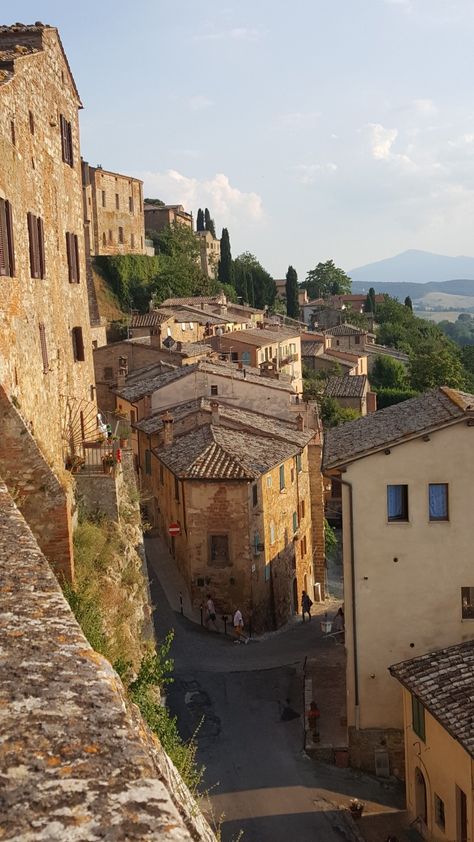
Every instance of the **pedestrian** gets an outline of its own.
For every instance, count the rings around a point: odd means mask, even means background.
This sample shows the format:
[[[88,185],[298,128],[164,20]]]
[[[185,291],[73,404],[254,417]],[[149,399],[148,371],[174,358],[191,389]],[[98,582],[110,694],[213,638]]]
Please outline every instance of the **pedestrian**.
[[[243,631],[244,626],[243,617],[240,609],[236,609],[233,619],[233,623],[235,638],[234,642],[237,643],[242,643],[240,642],[248,643],[248,638],[245,637]]]
[[[334,619],[333,624],[335,632],[340,632],[344,631],[345,625],[344,617],[344,613],[342,607],[340,607],[337,612]]]
[[[312,734],[312,738],[314,742],[319,742],[319,725],[320,713],[317,702],[312,701],[307,715],[309,729]]]
[[[301,602],[302,614],[302,618],[303,624],[305,621],[305,615],[307,612],[309,621],[311,620],[311,607],[313,603],[308,594],[303,589],[302,594]]]
[[[216,612],[214,604],[210,594],[207,594],[206,611],[206,625],[208,629],[211,622],[215,631],[217,631],[216,616]]]

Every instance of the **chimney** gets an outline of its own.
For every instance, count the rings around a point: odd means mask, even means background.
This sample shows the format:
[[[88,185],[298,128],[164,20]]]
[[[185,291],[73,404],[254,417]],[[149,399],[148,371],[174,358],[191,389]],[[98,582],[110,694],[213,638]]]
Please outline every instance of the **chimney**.
[[[176,348],[177,352],[181,352],[182,350],[182,343],[181,341],[177,341],[177,346]]]
[[[168,411],[162,416],[163,430],[164,434],[163,441],[165,447],[170,446],[173,442],[173,435],[174,437],[173,428],[173,418],[170,412]]]
[[[151,395],[145,395],[144,398],[143,403],[144,417],[147,418],[152,414],[152,406]]]
[[[119,367],[117,377],[117,388],[121,388],[125,387],[126,383],[126,373],[124,369]]]
[[[161,328],[158,326],[150,329],[150,345],[153,347],[160,348],[160,350],[162,346],[161,339]]]
[[[201,302],[200,305],[201,310],[204,310],[204,302]]]
[[[296,417],[295,422],[296,420],[296,427],[298,431],[303,431],[304,429],[304,418],[303,416],[300,412]]]
[[[211,418],[211,422],[213,425],[217,425],[220,423],[219,414],[219,405],[218,401],[211,401],[210,403],[212,416]]]
[[[150,298],[149,303],[149,311],[150,313],[154,311],[154,303],[153,298]]]

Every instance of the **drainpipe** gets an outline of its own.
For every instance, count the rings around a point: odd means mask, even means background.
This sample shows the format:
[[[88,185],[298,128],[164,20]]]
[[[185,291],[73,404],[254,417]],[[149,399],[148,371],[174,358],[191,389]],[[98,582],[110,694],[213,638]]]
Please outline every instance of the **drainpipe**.
[[[353,650],[354,672],[355,721],[356,729],[359,730],[359,696],[358,663],[357,633],[356,610],[355,581],[355,553],[353,509],[353,491],[352,484],[346,480],[340,479],[341,485],[347,486],[349,493],[350,536],[351,566],[351,580],[352,602],[353,628]]]

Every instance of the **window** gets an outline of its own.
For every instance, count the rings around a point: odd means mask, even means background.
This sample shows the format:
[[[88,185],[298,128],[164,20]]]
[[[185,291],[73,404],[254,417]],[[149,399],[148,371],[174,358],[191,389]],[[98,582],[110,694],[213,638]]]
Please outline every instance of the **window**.
[[[461,587],[462,609],[462,619],[474,619],[474,587]]]
[[[292,519],[293,533],[296,533],[298,529],[298,516],[296,510],[294,513],[293,511]]]
[[[160,464],[159,471],[160,481],[160,483],[163,487],[164,483],[164,469],[162,464]]]
[[[130,240],[131,244],[131,248],[134,248],[135,246],[135,237],[134,233],[131,233]]]
[[[444,803],[440,797],[434,792],[434,808],[435,820],[438,826],[444,831],[445,829],[445,814]]]
[[[106,366],[108,367],[104,367],[104,379],[107,380],[112,380],[113,378],[113,368],[110,366]]]
[[[31,213],[27,213],[27,218],[29,241],[30,263],[30,269],[31,277],[43,279],[45,276],[45,262],[43,220]]]
[[[305,502],[306,501],[302,500],[300,502],[300,517],[302,520],[305,516]]]
[[[297,454],[296,457],[296,467],[299,474],[302,470],[302,459],[301,454]]]
[[[11,132],[11,141],[13,146],[16,146],[16,139],[15,124],[14,120],[11,120],[10,124]]]
[[[291,467],[290,472],[290,482],[293,483],[295,478],[295,472],[293,467]]]
[[[61,141],[62,147],[62,157],[63,161],[72,167],[74,162],[73,157],[73,153],[72,132],[71,123],[65,119],[65,118],[61,113],[60,118]]]
[[[47,373],[49,369],[48,354],[47,349],[46,336],[45,325],[40,322],[39,327],[40,343],[42,356],[43,368],[43,373]]]
[[[104,248],[107,244],[107,239],[106,234],[104,231],[102,237],[102,241]]]
[[[416,696],[412,695],[412,727],[414,732],[425,742],[425,711],[422,704]]]
[[[355,344],[360,344],[360,336],[356,335],[355,338]]]
[[[180,497],[179,496],[179,481],[177,477],[175,477],[174,480],[174,492],[175,500],[179,502]]]
[[[133,197],[131,196],[129,196],[129,212],[132,213],[134,212]]]
[[[31,110],[29,112],[29,124],[30,132],[33,136],[35,132],[34,116]]]
[[[211,535],[209,541],[210,564],[216,566],[226,566],[230,563],[229,552],[229,546],[228,535],[224,534],[218,535]]]
[[[135,423],[136,419],[136,411],[134,410],[130,410],[130,423],[133,424]]]
[[[257,506],[258,502],[258,487],[255,483],[252,487],[252,497],[253,507]]]
[[[211,385],[211,396],[217,396],[218,394],[218,386],[216,385]]]
[[[11,205],[9,201],[0,198],[0,276],[4,276],[13,277],[15,273],[14,247],[13,240],[13,226]]]
[[[152,472],[151,467],[151,452],[148,448],[145,451],[145,473],[150,476]]]
[[[408,485],[387,485],[387,504],[388,522],[399,522],[408,521]]]
[[[272,477],[270,474],[267,478],[266,482],[267,488],[271,488],[272,486]]]
[[[279,470],[280,490],[281,491],[286,488],[285,487],[285,469],[284,465],[281,465]]]
[[[429,484],[429,521],[445,521],[449,520],[448,507],[448,484],[444,483],[438,483],[434,484]]]
[[[82,328],[78,326],[72,328],[72,333],[73,355],[74,361],[85,361],[84,348],[83,337],[82,332]]]
[[[113,244],[113,234],[112,230],[109,229],[108,234],[108,238],[109,244]]]
[[[121,244],[125,243],[124,242],[124,232],[123,227],[120,227],[119,225],[118,232],[118,242]]]
[[[115,206],[117,210],[120,208],[119,194],[117,192],[115,195]]]
[[[270,543],[272,546],[275,542],[275,527],[273,522],[271,522],[270,525],[269,534],[270,532]]]
[[[106,191],[104,190],[101,191],[102,201],[102,207],[105,208],[106,206]]]
[[[250,366],[251,362],[251,355],[249,351],[243,351],[241,355],[241,360],[244,366],[245,365],[246,365]]]
[[[72,233],[66,232],[66,246],[68,267],[69,281],[71,283],[79,283],[80,279],[79,249],[78,244],[78,236]]]

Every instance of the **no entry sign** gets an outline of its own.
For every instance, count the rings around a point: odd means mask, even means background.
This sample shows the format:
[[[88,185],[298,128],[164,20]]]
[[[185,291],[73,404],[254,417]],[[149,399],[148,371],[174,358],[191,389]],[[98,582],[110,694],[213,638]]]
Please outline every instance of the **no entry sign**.
[[[169,525],[168,529],[169,533],[171,536],[175,536],[180,535],[181,531],[181,528],[179,523],[174,522]]]

